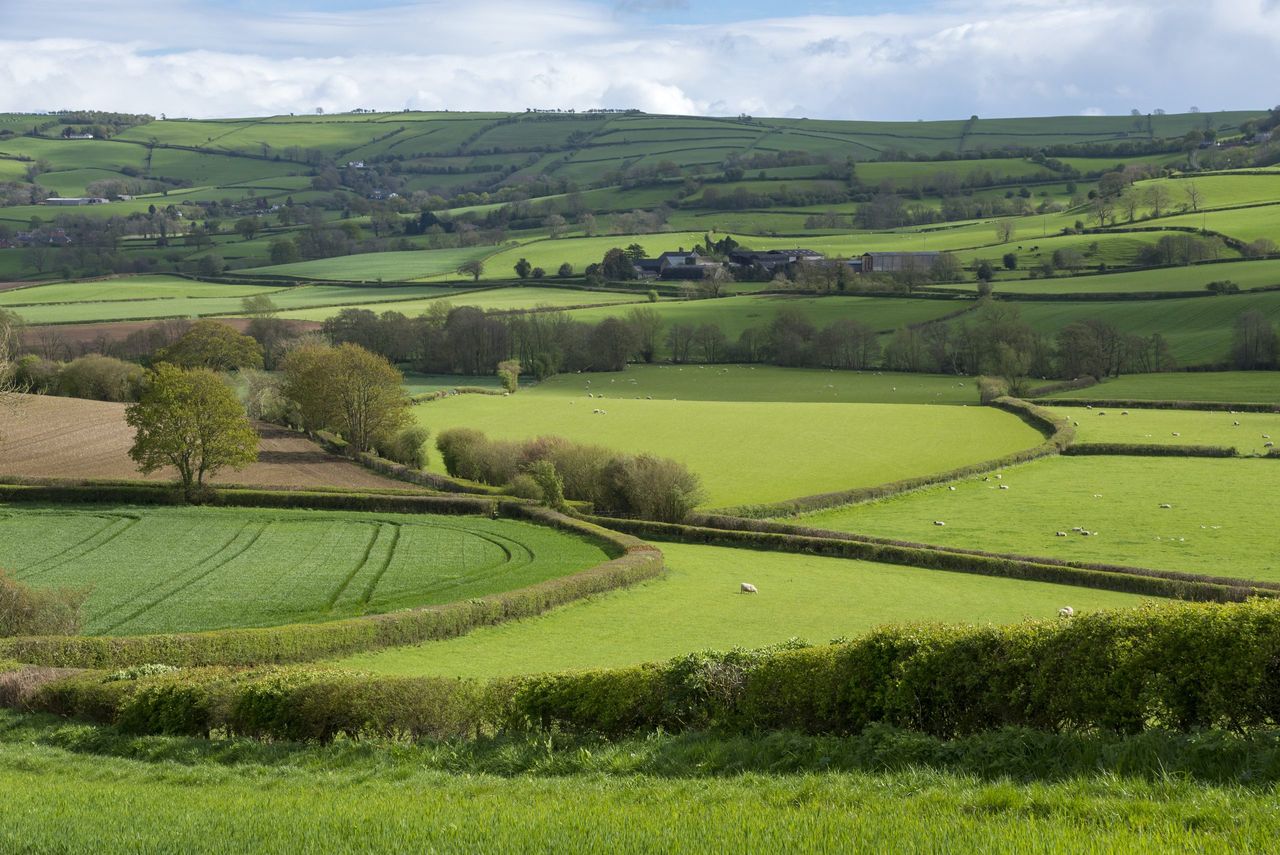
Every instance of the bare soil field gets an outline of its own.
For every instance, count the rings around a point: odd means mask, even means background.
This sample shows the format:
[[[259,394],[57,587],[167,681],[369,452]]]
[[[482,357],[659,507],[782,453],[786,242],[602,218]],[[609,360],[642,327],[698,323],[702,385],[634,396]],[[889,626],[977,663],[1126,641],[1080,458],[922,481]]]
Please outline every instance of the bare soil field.
[[[167,470],[143,477],[127,454],[134,434],[124,421],[125,404],[56,397],[23,395],[15,408],[0,408],[0,475],[14,476],[101,479],[132,479],[158,481],[175,479],[175,473]],[[301,434],[267,424],[257,424],[261,439],[259,461],[243,470],[223,472],[214,482],[273,487],[331,487],[369,489],[412,489],[412,485],[377,475],[319,447]]]

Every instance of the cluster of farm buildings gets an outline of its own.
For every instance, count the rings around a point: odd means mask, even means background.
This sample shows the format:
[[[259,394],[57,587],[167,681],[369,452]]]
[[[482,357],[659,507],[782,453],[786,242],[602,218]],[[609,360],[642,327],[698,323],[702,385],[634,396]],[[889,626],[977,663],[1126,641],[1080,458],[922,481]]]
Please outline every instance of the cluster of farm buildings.
[[[732,272],[759,271],[770,274],[786,271],[794,265],[824,261],[824,255],[814,250],[801,248],[760,251],[737,249],[730,252],[722,262],[696,252],[681,249],[673,252],[665,252],[655,258],[644,258],[633,263],[638,278],[673,280],[699,280],[707,277],[717,270],[726,269]],[[939,256],[939,252],[869,252],[841,262],[847,265],[856,273],[890,273],[929,269]]]

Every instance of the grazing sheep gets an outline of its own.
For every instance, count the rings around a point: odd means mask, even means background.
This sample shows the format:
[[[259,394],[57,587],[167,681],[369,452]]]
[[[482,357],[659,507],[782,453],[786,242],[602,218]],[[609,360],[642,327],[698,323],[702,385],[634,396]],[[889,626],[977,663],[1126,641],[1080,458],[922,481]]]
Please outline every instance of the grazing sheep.
[[[1008,485],[1002,485],[999,485],[999,489],[1002,490],[1007,490],[1009,489]]]
[[[1264,443],[1263,447],[1266,448],[1270,448],[1274,447],[1274,442],[1270,441],[1268,441]]]
[[[1093,498],[1099,498],[1099,499],[1103,497],[1102,494],[1093,494]]]
[[[1072,527],[1072,531],[1078,532],[1082,532],[1083,528],[1079,526]]]
[[[1161,503],[1160,506],[1161,509],[1172,509],[1172,504],[1168,503]]]
[[[750,583],[744,582],[740,584],[740,593],[751,594],[758,593],[757,587]]]
[[[947,524],[944,521],[936,520],[932,523],[936,526],[943,527]]]
[[[996,473],[994,477],[998,480],[1002,480],[1002,474],[998,473]]]
[[[954,486],[950,486],[948,487],[949,491],[955,491],[958,489]]]
[[[590,398],[594,398],[594,394],[590,392],[588,394],[589,399]]]
[[[1262,434],[1262,438],[1265,439],[1271,439],[1270,435],[1268,434]]]
[[[1120,415],[1125,416],[1129,415],[1128,411],[1122,411]]]
[[[1103,411],[1099,411],[1098,414],[1100,416],[1105,416],[1107,412]]]
[[[1073,608],[1069,606],[1065,606],[1060,609],[1058,613],[1060,617],[1068,618],[1074,616],[1075,613]]]
[[[602,412],[603,411],[597,408],[593,410],[593,414],[601,414]]]
[[[1092,405],[1086,405],[1086,409],[1092,410],[1093,409]]]
[[[1180,433],[1178,432],[1172,432],[1172,436],[1175,437],[1180,437]]]
[[[1239,426],[1241,425],[1240,421],[1236,420],[1234,421],[1233,422],[1233,426]]]
[[[1066,537],[1067,533],[1064,531],[1057,531],[1054,536],[1061,537]]]

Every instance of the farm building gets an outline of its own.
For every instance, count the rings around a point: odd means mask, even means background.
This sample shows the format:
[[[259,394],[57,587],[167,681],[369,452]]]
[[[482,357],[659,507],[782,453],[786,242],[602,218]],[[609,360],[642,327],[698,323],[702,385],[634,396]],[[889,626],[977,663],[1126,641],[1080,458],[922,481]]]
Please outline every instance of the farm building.
[[[663,253],[658,260],[660,264],[660,278],[665,279],[692,280],[702,279],[712,270],[723,268],[721,263],[710,260],[695,252],[686,253],[682,250],[675,253]]]
[[[871,252],[862,254],[861,261],[861,273],[885,273],[919,271],[928,270],[935,262],[939,256],[940,252]]]
[[[100,197],[51,197],[45,200],[43,204],[54,206],[80,206],[98,204],[106,204],[110,200]]]
[[[816,261],[822,260],[824,256],[817,251],[806,249],[797,248],[788,250],[776,249],[764,251],[754,251],[739,249],[735,250],[729,254],[729,264],[741,267],[759,267],[771,272],[794,263]]]

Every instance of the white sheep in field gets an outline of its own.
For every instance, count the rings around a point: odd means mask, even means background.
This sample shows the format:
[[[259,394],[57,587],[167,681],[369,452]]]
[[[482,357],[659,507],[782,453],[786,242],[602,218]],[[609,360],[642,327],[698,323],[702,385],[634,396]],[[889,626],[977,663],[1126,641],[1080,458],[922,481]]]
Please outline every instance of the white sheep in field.
[[[936,520],[932,523],[936,526],[943,527],[947,524],[944,521]]]
[[[949,486],[948,489],[950,491],[955,491],[958,489],[954,486]]]
[[[1066,537],[1067,535],[1068,534],[1064,531],[1057,531],[1055,535],[1057,537]]]
[[[1004,485],[1003,484],[999,485],[999,490],[1007,490],[1009,489],[1008,485]]]
[[[1074,616],[1075,613],[1073,608],[1069,606],[1065,606],[1060,609],[1058,613],[1060,617],[1067,618]]]
[[[1173,507],[1171,503],[1161,503],[1160,506],[1161,509],[1172,509],[1172,506]]]
[[[1172,432],[1172,436],[1175,437],[1180,437],[1180,433],[1178,432]]]
[[[740,593],[749,594],[758,593],[757,587],[750,583],[744,582],[740,584]]]
[[[602,414],[603,411],[597,408],[593,410],[593,414]]]

